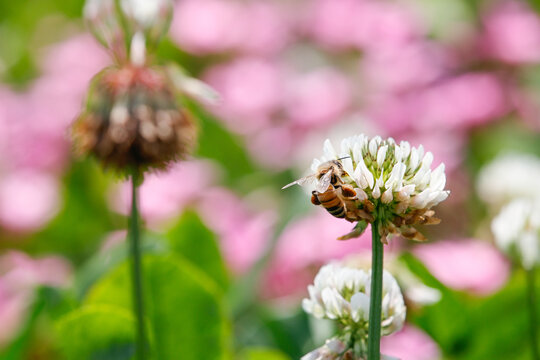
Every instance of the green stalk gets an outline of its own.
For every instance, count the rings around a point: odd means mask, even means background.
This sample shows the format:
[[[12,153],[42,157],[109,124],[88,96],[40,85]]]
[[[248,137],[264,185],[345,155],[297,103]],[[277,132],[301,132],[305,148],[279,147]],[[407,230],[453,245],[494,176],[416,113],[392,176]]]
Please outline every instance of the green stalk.
[[[380,345],[382,313],[382,292],[383,258],[383,246],[378,229],[379,222],[376,219],[372,224],[372,253],[371,286],[370,306],[369,315],[368,346],[368,360],[380,360]]]
[[[532,359],[535,360],[540,360],[540,354],[538,348],[538,342],[537,319],[538,319],[536,311],[535,278],[535,269],[533,268],[529,270],[526,270],[527,284],[527,295],[529,312],[530,324],[530,340]]]
[[[132,283],[133,309],[136,320],[137,329],[136,338],[136,356],[138,360],[145,360],[146,356],[146,341],[144,321],[144,308],[142,282],[142,264],[140,242],[140,235],[137,193],[138,191],[138,173],[134,172],[131,178],[132,186],[132,203],[130,219],[130,234],[129,234],[132,265]]]

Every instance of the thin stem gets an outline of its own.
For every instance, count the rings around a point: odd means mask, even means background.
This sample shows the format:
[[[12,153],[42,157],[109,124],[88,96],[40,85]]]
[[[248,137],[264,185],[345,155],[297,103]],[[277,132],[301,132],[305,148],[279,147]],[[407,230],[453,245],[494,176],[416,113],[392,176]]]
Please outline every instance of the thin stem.
[[[383,253],[383,246],[378,229],[378,222],[376,221],[372,223],[372,260],[371,283],[370,308],[369,315],[368,346],[368,360],[380,360],[381,318],[382,297]]]
[[[144,308],[142,282],[142,267],[140,243],[140,239],[139,218],[137,201],[138,179],[138,174],[134,172],[131,179],[132,185],[132,203],[130,221],[130,234],[129,234],[132,265],[132,269],[133,309],[137,324],[136,351],[137,360],[144,360],[146,357],[146,341],[144,321]]]
[[[540,354],[538,348],[538,343],[537,318],[536,308],[535,281],[535,268],[526,271],[527,279],[527,295],[529,312],[530,324],[530,340],[532,359],[535,360],[540,360]]]

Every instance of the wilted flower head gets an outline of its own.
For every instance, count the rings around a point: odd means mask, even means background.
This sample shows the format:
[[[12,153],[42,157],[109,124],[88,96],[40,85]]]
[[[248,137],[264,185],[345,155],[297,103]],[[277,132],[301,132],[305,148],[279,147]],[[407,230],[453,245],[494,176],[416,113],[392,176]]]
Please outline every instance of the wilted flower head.
[[[143,35],[145,40],[145,45],[155,46],[158,41],[168,30],[172,16],[172,2],[168,0],[87,0],[84,9],[84,15],[93,34],[103,45],[112,51],[117,58],[124,59],[129,52],[133,38],[137,33]]]
[[[324,156],[313,161],[312,170],[320,173],[318,186],[319,192],[313,192],[319,203],[324,203],[325,197],[321,196],[335,190],[339,199],[343,200],[345,216],[341,216],[352,222],[359,221],[354,231],[341,238],[346,239],[357,236],[366,228],[367,224],[376,221],[379,225],[378,230],[384,241],[387,234],[400,234],[408,239],[425,240],[424,236],[412,226],[418,224],[436,224],[441,221],[434,217],[434,211],[430,209],[448,197],[449,191],[444,189],[446,181],[443,163],[431,171],[433,156],[431,152],[425,152],[421,145],[417,148],[404,141],[398,144],[391,138],[384,140],[377,136],[371,139],[363,134],[342,139],[340,151],[336,151],[328,139],[324,145]],[[320,187],[323,169],[329,161],[340,163],[341,174],[336,173],[325,191]]]
[[[525,269],[531,269],[540,263],[540,203],[537,199],[516,199],[503,208],[498,216],[496,216],[492,222],[492,230],[495,237],[496,244],[506,253],[519,259]]]
[[[120,170],[154,168],[163,168],[171,161],[184,157],[194,143],[195,135],[194,125],[188,112],[177,103],[173,89],[164,70],[157,68],[127,65],[119,67],[111,67],[104,70],[95,77],[88,96],[86,109],[73,126],[73,136],[79,152],[93,154],[106,165]]]
[[[479,172],[477,183],[477,191],[481,199],[488,204],[498,207],[514,199],[522,197],[530,198],[532,197],[536,198],[540,197],[540,188],[538,185],[540,182],[540,159],[532,154],[507,153],[498,157]]]
[[[316,317],[337,320],[342,324],[366,336],[369,322],[369,306],[371,274],[363,270],[344,266],[337,263],[331,263],[322,267],[316,276],[313,284],[308,287],[310,297],[303,300],[302,304],[305,311]],[[402,294],[397,282],[391,274],[385,271],[383,277],[382,324],[381,330],[383,335],[388,335],[401,329],[405,320],[406,310]]]

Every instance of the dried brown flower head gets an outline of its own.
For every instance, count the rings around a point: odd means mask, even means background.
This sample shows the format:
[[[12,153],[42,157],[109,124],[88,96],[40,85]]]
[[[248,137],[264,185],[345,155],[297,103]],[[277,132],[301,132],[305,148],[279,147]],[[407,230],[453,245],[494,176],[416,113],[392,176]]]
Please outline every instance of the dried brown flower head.
[[[143,170],[151,168],[164,168],[169,162],[184,158],[194,145],[196,132],[192,118],[186,109],[178,104],[173,87],[169,82],[167,74],[159,68],[127,65],[109,67],[100,72],[93,80],[88,96],[86,108],[73,125],[72,132],[78,153],[95,155],[106,167],[111,167],[121,170]]]

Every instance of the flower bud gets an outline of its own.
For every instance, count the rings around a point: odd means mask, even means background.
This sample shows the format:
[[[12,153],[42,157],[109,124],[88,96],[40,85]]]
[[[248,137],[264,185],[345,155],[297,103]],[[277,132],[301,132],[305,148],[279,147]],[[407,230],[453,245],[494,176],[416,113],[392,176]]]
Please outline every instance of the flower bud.
[[[113,52],[117,59],[125,60],[131,49],[133,39],[136,34],[143,34],[147,47],[154,47],[168,30],[172,16],[173,7],[171,0],[87,0],[84,9],[84,16],[92,33],[103,45]]]

